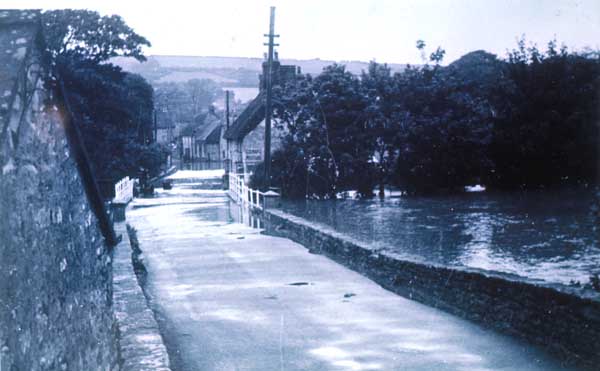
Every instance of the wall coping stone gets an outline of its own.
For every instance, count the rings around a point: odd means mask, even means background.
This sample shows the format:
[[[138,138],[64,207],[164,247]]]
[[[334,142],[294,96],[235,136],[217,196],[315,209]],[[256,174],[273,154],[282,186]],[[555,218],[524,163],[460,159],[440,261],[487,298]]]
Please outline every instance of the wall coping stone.
[[[118,325],[120,337],[119,341],[120,355],[122,363],[121,369],[128,371],[171,371],[169,357],[153,313],[149,306],[135,274],[132,261],[132,250],[125,223],[115,223],[115,231],[123,236],[122,241],[114,249],[113,275],[114,303],[114,309]]]

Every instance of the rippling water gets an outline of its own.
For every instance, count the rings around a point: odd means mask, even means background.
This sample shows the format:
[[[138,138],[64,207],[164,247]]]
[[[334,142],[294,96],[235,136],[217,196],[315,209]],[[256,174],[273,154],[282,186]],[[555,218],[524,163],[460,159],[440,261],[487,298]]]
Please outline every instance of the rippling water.
[[[424,260],[445,265],[464,266],[514,274],[548,282],[568,284],[572,281],[587,283],[591,274],[600,274],[600,248],[594,226],[594,219],[590,209],[594,198],[592,192],[572,191],[513,194],[493,194],[481,193],[447,197],[417,198],[393,198],[382,201],[377,200],[283,201],[280,208],[293,214],[334,227],[338,231],[380,248]]]

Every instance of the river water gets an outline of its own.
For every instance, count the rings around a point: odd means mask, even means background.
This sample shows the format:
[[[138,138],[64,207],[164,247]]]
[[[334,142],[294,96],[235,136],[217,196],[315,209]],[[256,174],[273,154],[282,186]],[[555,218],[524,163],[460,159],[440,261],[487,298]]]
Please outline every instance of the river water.
[[[320,201],[282,201],[281,208],[285,211],[312,221],[327,225],[356,239],[386,251],[397,253],[412,259],[450,266],[469,267],[511,274],[552,283],[569,284],[575,282],[588,283],[592,274],[600,274],[600,249],[591,211],[593,192],[571,190],[552,192],[547,191],[516,194],[471,193],[450,197],[406,198],[390,198],[383,200],[357,200],[353,199]]]

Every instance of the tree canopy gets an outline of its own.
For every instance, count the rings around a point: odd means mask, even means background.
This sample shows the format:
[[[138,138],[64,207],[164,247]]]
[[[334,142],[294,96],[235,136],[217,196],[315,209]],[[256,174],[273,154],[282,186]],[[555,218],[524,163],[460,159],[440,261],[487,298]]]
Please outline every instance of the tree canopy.
[[[469,53],[446,67],[440,65],[445,52],[439,47],[425,60],[426,43],[420,40],[416,45],[426,64],[392,74],[388,66],[372,62],[359,78],[349,73],[340,65],[329,66],[317,77],[304,76],[285,86],[276,95],[275,117],[287,130],[284,149],[273,156],[273,184],[280,185],[284,194],[294,197],[334,197],[338,192],[353,189],[364,197],[372,196],[374,185],[393,184],[408,194],[424,194],[462,191],[468,185],[479,184],[498,189],[531,189],[559,186],[587,186],[597,182],[600,114],[600,60],[597,53],[573,53],[551,41],[543,52],[534,45],[527,46],[524,39],[503,60],[483,50]]]
[[[42,16],[44,40],[52,69],[48,83],[53,85],[59,78],[63,82],[93,167],[98,178],[115,181],[126,175],[137,176],[141,166],[156,175],[168,154],[166,149],[152,143],[152,136],[154,102],[153,89],[141,76],[125,72],[109,63],[110,58],[117,56],[128,56],[144,61],[143,47],[151,45],[146,39],[136,33],[118,16],[101,16],[96,12],[84,10],[56,10],[44,12]]]
[[[132,57],[140,61],[146,61],[143,51],[143,46],[151,46],[149,41],[132,30],[119,15],[103,16],[94,11],[65,9],[48,11],[43,13],[42,18],[44,29],[44,36],[47,48],[55,60],[59,57],[90,60],[97,63],[107,61],[111,58],[119,56]]]

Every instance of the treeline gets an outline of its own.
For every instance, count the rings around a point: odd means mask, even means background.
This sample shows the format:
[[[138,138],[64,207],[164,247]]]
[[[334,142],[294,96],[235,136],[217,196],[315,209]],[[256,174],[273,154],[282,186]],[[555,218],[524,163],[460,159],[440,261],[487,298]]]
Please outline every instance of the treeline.
[[[533,189],[566,185],[587,186],[597,181],[600,104],[600,61],[598,53],[573,53],[551,41],[545,53],[521,40],[504,61],[485,51],[472,52],[446,67],[439,65],[445,52],[438,48],[424,65],[393,74],[387,66],[373,62],[360,77],[347,72],[342,64],[329,66],[317,77],[303,76],[275,92],[274,117],[287,133],[282,147],[273,156],[271,185],[280,187],[286,197],[333,198],[339,192],[353,189],[368,198],[387,184],[397,186],[408,194],[425,194],[463,191],[466,185],[483,184],[489,189]],[[264,181],[257,175],[252,181],[259,187]],[[416,46],[423,52],[425,43],[419,42]]]
[[[168,127],[177,122],[192,124],[198,120],[198,116],[206,112],[216,99],[223,95],[224,93],[217,83],[212,80],[206,79],[191,79],[191,80],[180,82],[164,82],[155,84],[155,105],[157,110],[159,126]]]
[[[56,87],[58,80],[62,80],[69,102],[85,144],[93,168],[99,180],[114,181],[128,175],[136,178],[144,168],[150,175],[158,174],[165,162],[168,149],[153,142],[153,122],[154,94],[152,86],[141,76],[125,72],[107,61],[116,56],[127,56],[143,61],[142,47],[151,45],[146,39],[136,33],[118,16],[101,16],[96,12],[81,10],[56,10],[43,13],[44,41],[51,70],[47,83]]]

